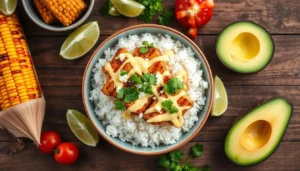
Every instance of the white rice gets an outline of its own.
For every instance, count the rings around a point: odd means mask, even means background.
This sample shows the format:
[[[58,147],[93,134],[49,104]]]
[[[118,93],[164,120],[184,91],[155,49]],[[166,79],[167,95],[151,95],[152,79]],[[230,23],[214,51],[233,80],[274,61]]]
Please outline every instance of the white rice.
[[[131,36],[120,38],[116,46],[108,49],[104,52],[104,59],[101,58],[94,68],[92,82],[93,89],[90,93],[90,99],[95,105],[95,113],[106,128],[106,134],[112,137],[116,137],[125,142],[129,142],[135,145],[140,145],[146,147],[150,146],[153,147],[163,144],[167,145],[175,143],[180,138],[184,132],[188,132],[193,127],[195,122],[199,119],[197,115],[198,111],[202,109],[205,104],[206,99],[204,90],[208,88],[208,82],[202,79],[201,61],[195,57],[194,51],[190,48],[185,46],[179,41],[175,41],[168,35],[156,35],[148,33],[140,35],[129,35]],[[114,104],[115,98],[104,95],[101,90],[106,81],[106,76],[100,68],[107,62],[111,60],[115,53],[120,48],[125,48],[131,52],[133,52],[136,47],[141,47],[144,40],[154,44],[163,54],[171,49],[174,53],[170,58],[168,64],[172,74],[175,75],[180,70],[185,69],[188,73],[188,83],[189,89],[187,93],[194,104],[193,108],[186,112],[184,116],[185,122],[181,129],[169,125],[157,126],[146,123],[142,118],[143,114],[136,116],[132,119],[126,119],[122,117],[122,112],[118,110],[114,109]],[[142,97],[143,93],[138,96]]]

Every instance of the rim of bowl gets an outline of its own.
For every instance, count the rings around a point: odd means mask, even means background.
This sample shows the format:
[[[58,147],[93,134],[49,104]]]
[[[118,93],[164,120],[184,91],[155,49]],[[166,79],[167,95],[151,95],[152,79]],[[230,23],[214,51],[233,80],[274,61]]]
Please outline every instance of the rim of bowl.
[[[102,137],[104,139],[114,146],[124,151],[135,154],[142,155],[158,155],[166,153],[174,150],[179,148],[184,145],[197,135],[198,133],[202,128],[206,122],[210,113],[211,110],[214,97],[213,92],[214,83],[213,80],[212,72],[208,62],[205,56],[198,46],[189,38],[187,36],[180,32],[172,28],[165,26],[154,24],[138,24],[140,25],[130,26],[125,28],[118,31],[110,36],[101,43],[94,52],[88,62],[83,76],[82,87],[82,96],[84,107],[88,117],[97,131]],[[110,40],[116,36],[129,30],[135,29],[138,28],[154,28],[164,29],[173,33],[177,34],[187,40],[196,50],[200,54],[207,69],[209,77],[210,83],[209,88],[210,86],[210,92],[211,96],[210,101],[206,101],[208,102],[208,107],[204,117],[203,120],[198,127],[187,139],[182,142],[171,148],[160,151],[148,152],[141,152],[125,148],[117,143],[114,142],[102,134],[98,129],[96,125],[92,119],[91,120],[90,114],[87,109],[86,99],[85,88],[86,87],[85,82],[87,73],[89,68],[92,61],[95,57],[98,51]]]
[[[94,6],[95,0],[90,0],[90,2],[88,8],[85,12],[84,15],[80,16],[82,17],[74,23],[66,27],[61,27],[61,28],[44,23],[41,18],[41,22],[40,22],[35,19],[34,18],[31,13],[28,9],[26,4],[30,3],[29,2],[28,0],[22,0],[22,3],[25,10],[27,14],[31,20],[32,21],[39,26],[47,30],[59,32],[71,30],[77,27],[83,23],[90,15]]]

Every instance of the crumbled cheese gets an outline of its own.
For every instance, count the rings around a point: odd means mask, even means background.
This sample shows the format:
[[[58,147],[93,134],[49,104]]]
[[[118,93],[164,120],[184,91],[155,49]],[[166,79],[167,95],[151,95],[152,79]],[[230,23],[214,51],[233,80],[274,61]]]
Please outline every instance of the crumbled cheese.
[[[162,80],[162,74],[158,73],[156,75],[156,84],[160,84]]]
[[[163,94],[163,90],[162,90],[158,93]]]
[[[145,57],[145,61],[148,61],[150,59],[146,58]]]
[[[116,89],[116,92],[119,93],[119,92],[122,87],[120,86],[119,85]]]
[[[155,107],[157,111],[157,112],[161,113],[161,107],[157,106]]]
[[[143,113],[140,113],[139,116],[139,118],[143,118]]]
[[[127,82],[128,78],[128,75],[126,74],[122,76],[120,74],[118,78],[121,82]]]
[[[124,54],[120,54],[119,57],[119,58],[122,62],[124,60],[126,56]]]
[[[157,98],[155,96],[151,99],[156,100]]]
[[[136,86],[138,89],[142,88],[142,85],[141,84],[137,84]]]
[[[144,97],[145,96],[147,95],[143,92],[139,92],[139,97],[140,99]]]

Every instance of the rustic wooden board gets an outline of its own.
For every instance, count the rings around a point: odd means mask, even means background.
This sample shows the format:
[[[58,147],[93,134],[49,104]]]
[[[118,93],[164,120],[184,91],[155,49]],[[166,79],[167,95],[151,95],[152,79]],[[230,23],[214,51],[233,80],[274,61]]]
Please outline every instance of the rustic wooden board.
[[[214,74],[219,75],[225,83],[229,97],[229,105],[228,110],[222,117],[209,119],[198,135],[190,142],[181,148],[187,154],[191,146],[198,142],[204,145],[205,151],[202,158],[192,161],[197,167],[206,164],[212,165],[212,170],[231,170],[235,171],[246,170],[300,170],[300,85],[300,17],[299,12],[300,4],[298,0],[215,0],[217,5],[212,21],[199,31],[199,35],[195,41],[204,52],[210,64]],[[9,156],[9,148],[17,142],[6,130],[0,130],[0,170],[65,170],[152,170],[158,170],[157,156],[139,156],[124,152],[102,140],[96,148],[85,146],[73,135],[66,122],[65,114],[67,109],[76,109],[84,112],[81,96],[81,86],[82,76],[87,62],[92,54],[92,51],[81,59],[73,61],[64,60],[58,55],[62,43],[71,32],[51,32],[38,27],[30,20],[19,2],[18,12],[25,31],[36,68],[47,102],[46,116],[44,122],[43,130],[55,130],[61,134],[63,141],[71,141],[79,145],[81,156],[78,162],[71,166],[62,166],[57,164],[52,157],[41,153],[30,141],[26,140],[24,150]],[[249,167],[238,167],[228,160],[224,153],[224,140],[229,129],[233,123],[251,108],[265,100],[277,96],[284,97],[295,106],[293,115],[282,142],[279,147],[271,157],[263,163]],[[276,48],[275,56],[270,64],[260,73],[245,75],[235,73],[224,67],[218,59],[215,52],[215,43],[218,33],[228,24],[238,20],[252,20],[266,27],[272,34]],[[138,19],[114,18],[106,19],[100,15],[100,9],[107,0],[96,0],[95,8],[87,21],[99,21],[101,28],[101,36],[97,44],[98,45],[111,34],[127,26],[144,23]],[[175,1],[171,0],[164,0],[165,8],[172,9]],[[175,22],[171,22],[171,27],[184,32],[185,30]]]

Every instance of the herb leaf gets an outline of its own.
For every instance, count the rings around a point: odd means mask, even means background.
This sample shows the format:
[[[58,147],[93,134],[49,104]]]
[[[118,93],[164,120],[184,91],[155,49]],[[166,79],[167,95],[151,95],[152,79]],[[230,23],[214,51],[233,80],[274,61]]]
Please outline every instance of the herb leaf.
[[[112,17],[111,16],[109,13],[110,8],[113,6],[110,0],[108,0],[108,2],[101,8],[101,12],[102,16],[103,16],[106,18]]]
[[[181,151],[177,150],[170,152],[169,155],[172,162],[178,163],[183,157],[183,153]]]
[[[128,74],[128,71],[121,71],[120,76],[123,76]]]
[[[193,165],[187,164],[183,164],[182,169],[182,171],[199,171],[199,169],[195,167],[191,166]]]
[[[139,50],[139,52],[144,54],[148,52],[148,48],[146,47],[141,47]]]
[[[117,95],[117,98],[121,99],[124,98],[124,101],[127,103],[129,103],[138,99],[139,93],[137,88],[136,87],[133,87],[129,88],[124,88],[120,89]]]
[[[124,111],[125,110],[125,106],[123,102],[119,101],[115,101],[115,107],[117,110],[121,110]]]
[[[170,11],[163,11],[163,13],[162,11],[158,17],[159,21],[159,24],[164,25],[168,25],[170,23],[172,16],[173,18],[173,13]]]
[[[153,74],[152,74],[147,73],[143,75],[142,78],[143,81],[148,83],[152,85],[155,85],[157,81],[157,79],[155,75]]]
[[[136,74],[134,74],[130,77],[130,81],[133,83],[141,83],[142,82],[140,77]]]
[[[194,145],[191,149],[192,153],[192,157],[195,158],[200,157],[202,155],[203,151],[203,145],[198,143]]]
[[[177,77],[173,77],[175,78],[171,78],[168,82],[168,83],[163,86],[164,93],[165,92],[169,94],[173,94],[179,91],[179,90],[184,88],[184,84],[180,81],[179,80]]]
[[[158,161],[159,165],[165,168],[168,168],[170,165],[171,164],[167,156],[164,155],[160,157]]]
[[[139,91],[144,92],[148,94],[153,94],[152,89],[152,87],[150,85],[146,84],[141,84],[142,87],[139,89]]]
[[[156,14],[158,12],[164,11],[163,10],[162,0],[138,0],[136,1],[142,4],[146,7],[145,9],[139,17],[141,19],[145,21],[146,22],[150,22]]]
[[[177,109],[174,105],[173,107],[173,102],[170,100],[166,100],[162,102],[162,105],[163,109],[172,114],[178,112],[178,107]]]

